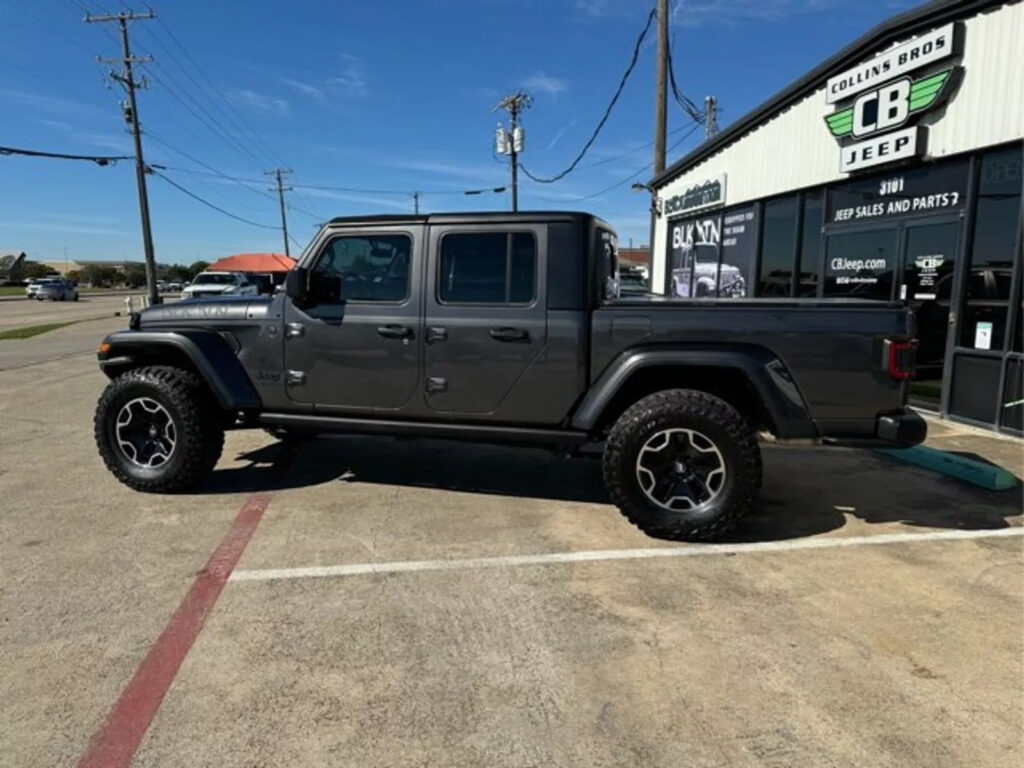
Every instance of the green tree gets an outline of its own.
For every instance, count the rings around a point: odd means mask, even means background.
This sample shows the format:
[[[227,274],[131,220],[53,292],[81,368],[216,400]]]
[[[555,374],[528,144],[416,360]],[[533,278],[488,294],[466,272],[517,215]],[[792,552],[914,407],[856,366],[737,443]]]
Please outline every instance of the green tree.
[[[145,268],[139,265],[130,265],[125,269],[124,276],[124,282],[130,288],[139,288],[146,285],[146,272]]]
[[[209,268],[210,264],[204,261],[196,261],[188,267],[189,279],[194,279],[195,276]]]
[[[66,278],[76,282],[80,282],[83,278],[82,270],[69,270],[65,275]]]
[[[167,270],[167,280],[174,282],[183,282],[188,280],[192,277],[189,268],[182,265],[171,265]]]
[[[27,262],[25,265],[24,275],[26,279],[36,279],[45,277],[52,272],[51,268],[39,262]]]
[[[110,287],[117,277],[117,273],[113,268],[96,264],[85,266],[82,272],[82,279],[86,281],[93,287]]]

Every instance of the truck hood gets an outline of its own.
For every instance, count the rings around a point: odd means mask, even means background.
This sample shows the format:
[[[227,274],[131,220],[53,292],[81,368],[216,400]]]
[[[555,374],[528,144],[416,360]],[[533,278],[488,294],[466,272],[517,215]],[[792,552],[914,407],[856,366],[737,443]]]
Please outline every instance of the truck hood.
[[[261,319],[266,316],[273,298],[269,296],[246,296],[232,295],[223,297],[187,299],[150,307],[140,312],[139,329],[173,325],[204,326],[216,325],[221,322],[230,323],[234,321]]]

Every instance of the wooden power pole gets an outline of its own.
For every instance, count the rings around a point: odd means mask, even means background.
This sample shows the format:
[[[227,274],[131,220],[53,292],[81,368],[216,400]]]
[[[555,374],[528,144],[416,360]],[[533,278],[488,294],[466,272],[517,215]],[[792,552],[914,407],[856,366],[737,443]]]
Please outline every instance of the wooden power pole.
[[[284,197],[284,192],[292,190],[290,187],[284,187],[282,177],[285,175],[292,173],[291,169],[286,169],[279,168],[264,173],[267,175],[273,175],[276,179],[276,187],[271,190],[277,192],[279,200],[281,219],[281,225],[284,239],[285,255],[290,258],[290,253],[289,238],[287,229],[286,208]]]
[[[98,23],[115,22],[119,23],[122,48],[122,59],[99,59],[106,63],[123,63],[124,72],[112,72],[111,77],[125,88],[129,101],[124,105],[125,119],[131,126],[134,142],[138,193],[143,239],[148,298],[151,305],[159,304],[160,300],[156,284],[156,266],[151,227],[146,174],[136,96],[136,89],[146,86],[145,80],[137,81],[134,77],[133,64],[151,61],[151,57],[132,57],[128,32],[128,22],[155,18],[155,14],[151,9],[144,13],[132,11],[96,16],[86,13],[85,23]]]
[[[668,0],[658,0],[657,7],[658,40],[657,45],[656,106],[654,159],[653,163],[654,175],[658,177],[666,168],[667,92],[668,38]]]

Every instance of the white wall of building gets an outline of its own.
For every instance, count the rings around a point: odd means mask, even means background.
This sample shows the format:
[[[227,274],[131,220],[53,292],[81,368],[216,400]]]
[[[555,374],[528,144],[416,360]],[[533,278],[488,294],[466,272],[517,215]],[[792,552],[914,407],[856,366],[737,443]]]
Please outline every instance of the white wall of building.
[[[1024,138],[1024,3],[1003,6],[964,20],[963,81],[949,103],[922,117],[918,124],[929,126],[927,158],[938,158]],[[783,111],[658,190],[660,200],[671,197],[723,173],[727,174],[725,205],[729,206],[802,188],[840,181],[850,176],[839,171],[840,146],[830,133],[823,119],[835,109],[825,101],[825,86]],[[653,290],[664,293],[667,221],[664,216],[656,220],[653,262]]]

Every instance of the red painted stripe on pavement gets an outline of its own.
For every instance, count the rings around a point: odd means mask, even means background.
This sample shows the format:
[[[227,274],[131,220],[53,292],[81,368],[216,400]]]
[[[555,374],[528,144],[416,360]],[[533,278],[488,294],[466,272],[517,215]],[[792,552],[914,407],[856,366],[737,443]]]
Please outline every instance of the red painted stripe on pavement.
[[[94,735],[86,752],[77,764],[78,768],[128,768],[148,728],[185,657],[199,634],[207,617],[262,517],[271,497],[267,495],[251,496],[239,511],[232,526],[210,557],[205,567],[197,575],[190,590],[114,705],[101,729]]]

